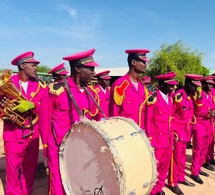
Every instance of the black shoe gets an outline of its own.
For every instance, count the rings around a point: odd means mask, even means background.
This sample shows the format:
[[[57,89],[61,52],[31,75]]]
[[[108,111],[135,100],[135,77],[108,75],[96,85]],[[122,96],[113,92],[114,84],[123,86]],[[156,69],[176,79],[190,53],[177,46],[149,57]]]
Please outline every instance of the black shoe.
[[[196,182],[200,184],[203,184],[204,183],[202,179],[197,175],[198,176],[192,175],[191,174],[191,178]]]
[[[187,150],[188,149],[192,149],[193,146],[192,146],[191,142],[188,142],[186,145]]]
[[[215,171],[215,170],[212,166],[211,167],[209,163],[205,163],[201,166],[211,171]]]
[[[184,195],[184,194],[178,186],[173,186],[175,187],[169,186],[167,187],[174,193],[178,195]]]
[[[165,192],[163,191],[159,192],[157,192],[156,195],[165,195]]]
[[[211,161],[210,159],[210,164],[215,165],[215,160],[213,158]]]
[[[209,174],[201,170],[200,170],[199,174],[205,176],[205,177],[209,177]]]
[[[187,186],[194,187],[195,185],[195,184],[190,182],[185,179],[183,182],[179,182],[177,183],[183,184]]]

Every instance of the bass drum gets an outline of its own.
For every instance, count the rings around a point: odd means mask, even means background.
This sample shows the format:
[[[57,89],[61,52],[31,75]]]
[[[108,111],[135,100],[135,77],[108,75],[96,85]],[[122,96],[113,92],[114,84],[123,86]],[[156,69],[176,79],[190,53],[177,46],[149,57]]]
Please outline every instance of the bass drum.
[[[140,195],[149,194],[156,181],[157,172],[156,171],[156,161],[154,155],[154,151],[144,132],[133,120],[121,117],[111,117],[109,119],[97,122],[84,119],[80,122],[73,125],[64,138],[60,147],[59,157],[60,159],[60,171],[63,185],[67,195],[136,195]]]

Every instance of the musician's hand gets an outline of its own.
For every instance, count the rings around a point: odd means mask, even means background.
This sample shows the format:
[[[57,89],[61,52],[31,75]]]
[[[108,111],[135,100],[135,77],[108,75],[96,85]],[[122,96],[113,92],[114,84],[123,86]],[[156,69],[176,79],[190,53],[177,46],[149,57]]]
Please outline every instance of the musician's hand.
[[[35,107],[34,103],[28,101],[22,100],[23,101],[19,101],[19,105],[13,108],[12,110],[16,110],[22,113],[28,111],[30,109],[36,108]]]
[[[18,120],[17,116],[12,114],[13,115],[11,115],[7,117],[8,116],[3,116],[2,119],[7,122],[14,123],[16,123],[17,119]]]

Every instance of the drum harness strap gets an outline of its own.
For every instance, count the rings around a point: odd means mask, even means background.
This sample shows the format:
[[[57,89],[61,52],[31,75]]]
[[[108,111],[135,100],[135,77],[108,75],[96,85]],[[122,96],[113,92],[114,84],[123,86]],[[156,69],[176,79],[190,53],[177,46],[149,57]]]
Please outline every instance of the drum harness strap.
[[[72,93],[71,94],[71,90],[70,90],[66,79],[64,78],[63,80],[65,88],[67,93],[74,105],[80,117],[83,118],[84,117],[83,113],[82,113],[80,108],[77,103]]]
[[[84,117],[82,112],[81,111],[75,99],[74,98],[74,97],[71,92],[68,86],[67,81],[66,79],[63,79],[64,84],[66,91],[68,95],[75,107],[80,117],[82,118]],[[52,120],[52,131],[54,138],[55,143],[59,148],[60,144],[58,144],[56,137],[57,137],[56,134],[55,128]]]
[[[72,101],[80,117],[83,118],[84,116],[79,107],[72,93],[71,94],[71,90],[70,90],[66,79],[64,78],[63,80],[65,88],[67,92],[67,93]],[[105,114],[101,108],[92,96],[87,87],[86,86],[85,84],[83,87],[86,92],[92,100],[96,106],[105,118],[107,118]]]

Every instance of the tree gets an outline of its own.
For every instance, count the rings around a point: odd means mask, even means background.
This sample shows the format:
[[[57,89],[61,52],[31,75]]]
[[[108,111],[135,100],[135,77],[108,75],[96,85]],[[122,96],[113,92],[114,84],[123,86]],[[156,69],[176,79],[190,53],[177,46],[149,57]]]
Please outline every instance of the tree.
[[[48,67],[49,66],[43,65],[38,65],[37,68],[37,72],[49,73],[48,72],[52,69]]]
[[[175,44],[171,45],[163,44],[159,50],[155,52],[153,57],[150,60],[149,66],[147,71],[147,75],[149,75],[154,81],[154,76],[172,71],[174,71],[177,75],[176,77],[179,83],[179,85],[183,85],[184,83],[184,74],[192,73],[195,74],[199,74],[204,76],[209,75],[209,69],[203,66],[202,62],[203,54],[204,53],[201,53],[197,50],[193,51],[191,47],[187,45],[183,44],[182,40],[178,40]]]
[[[37,74],[39,79],[41,79],[47,83],[47,84],[51,82],[52,80],[52,75],[50,75],[47,73],[51,70],[48,66],[44,65],[37,65]]]

